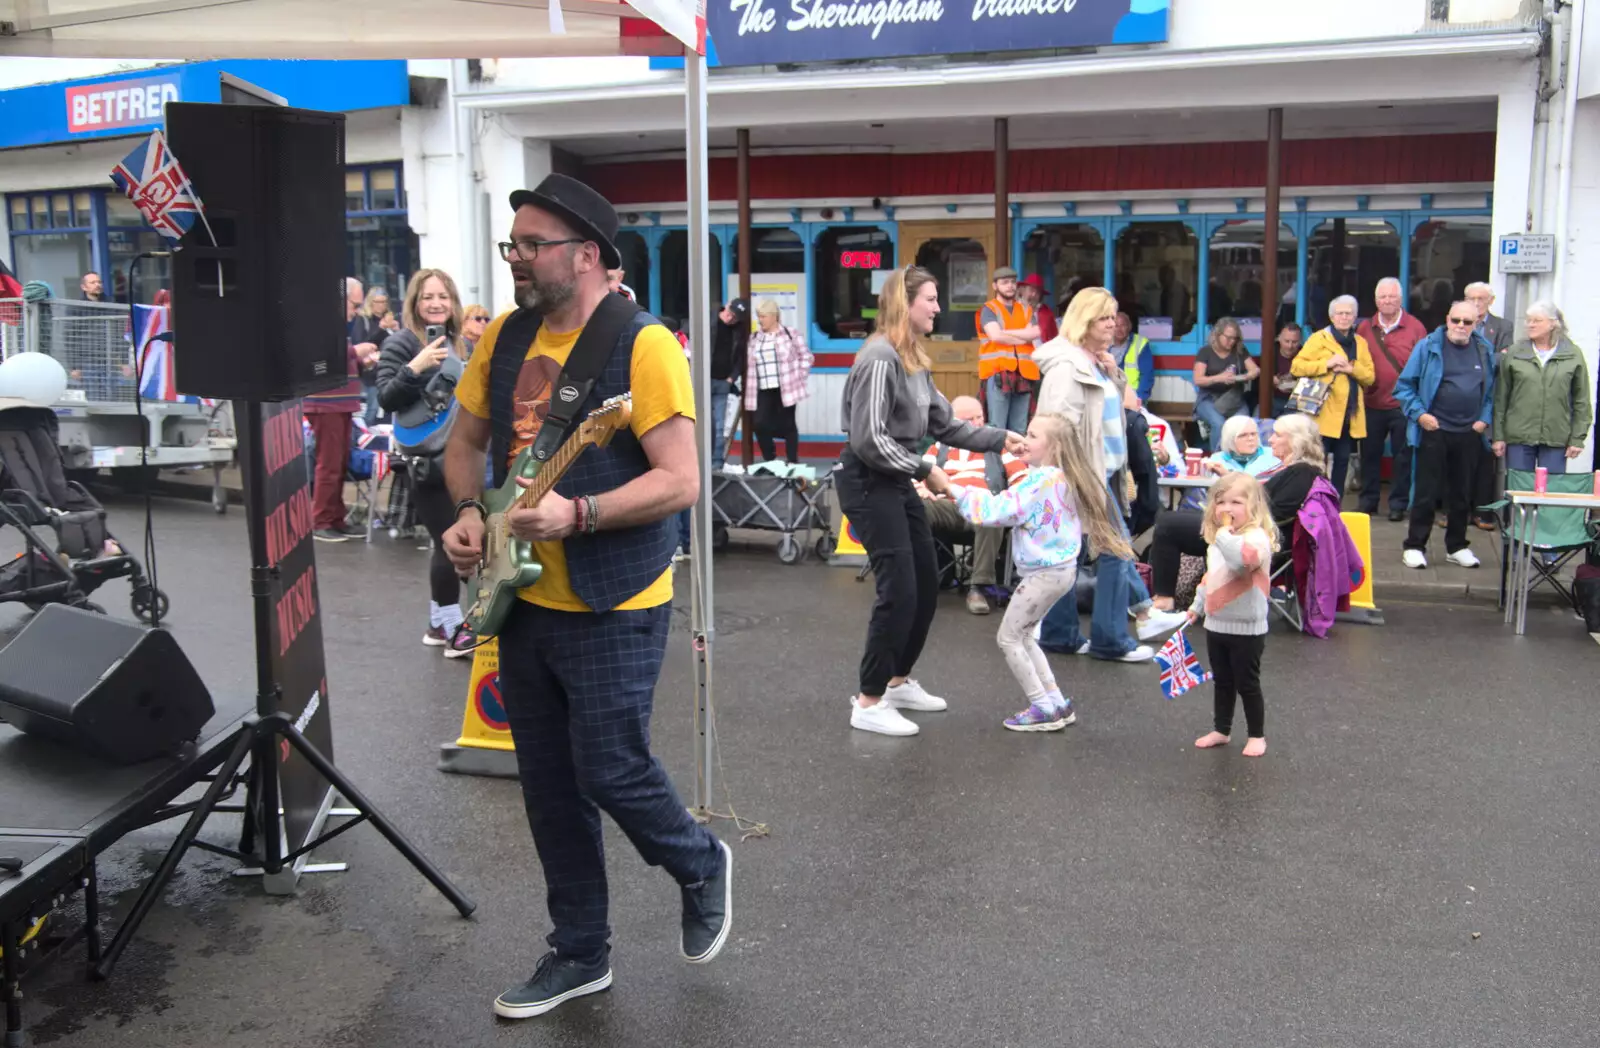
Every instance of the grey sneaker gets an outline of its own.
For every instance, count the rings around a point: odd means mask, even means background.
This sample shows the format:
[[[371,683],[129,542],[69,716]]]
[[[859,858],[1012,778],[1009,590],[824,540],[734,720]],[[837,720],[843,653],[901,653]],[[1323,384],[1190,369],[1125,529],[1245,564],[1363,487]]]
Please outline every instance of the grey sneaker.
[[[608,962],[587,966],[573,960],[561,958],[552,950],[540,960],[533,976],[526,982],[501,994],[494,1002],[494,1014],[507,1019],[530,1018],[549,1012],[570,999],[607,990],[612,984],[612,971]]]
[[[973,615],[989,615],[992,609],[989,601],[983,592],[976,587],[969,587],[965,601],[967,610]]]
[[[713,960],[724,946],[731,926],[732,906],[732,854],[726,843],[719,840],[718,845],[723,854],[724,861],[720,871],[705,881],[681,888],[683,908],[681,953],[689,963],[702,964]]]

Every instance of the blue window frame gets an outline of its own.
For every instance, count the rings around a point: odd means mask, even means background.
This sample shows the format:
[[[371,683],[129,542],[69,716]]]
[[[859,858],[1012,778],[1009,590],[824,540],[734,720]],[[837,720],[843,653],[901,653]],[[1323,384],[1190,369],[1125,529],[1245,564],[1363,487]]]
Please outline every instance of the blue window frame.
[[[350,273],[360,278],[368,288],[381,288],[387,291],[396,309],[402,304],[408,280],[419,266],[419,241],[408,225],[402,164],[394,162],[366,165],[347,165],[345,169],[347,262]]]

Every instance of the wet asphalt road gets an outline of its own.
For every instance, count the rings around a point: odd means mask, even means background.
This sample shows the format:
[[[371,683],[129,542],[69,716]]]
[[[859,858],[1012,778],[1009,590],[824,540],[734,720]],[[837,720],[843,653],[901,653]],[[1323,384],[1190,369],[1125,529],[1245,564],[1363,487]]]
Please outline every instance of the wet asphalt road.
[[[546,933],[542,886],[515,783],[437,773],[437,746],[458,732],[469,670],[418,644],[426,622],[425,552],[385,540],[318,549],[337,761],[481,907],[464,921],[367,826],[328,845],[317,858],[350,861],[349,873],[308,876],[297,899],[268,898],[220,859],[193,852],[108,985],[82,983],[71,956],[29,982],[26,1005],[33,1044],[132,1048],[304,1046],[1002,1046],[1593,1046],[1600,1021],[1600,914],[1594,901],[1600,794],[1600,650],[1568,617],[1535,612],[1529,637],[1515,638],[1490,606],[1388,602],[1386,628],[1341,627],[1328,642],[1273,631],[1265,657],[1269,755],[1258,762],[1189,745],[1209,724],[1209,688],[1166,703],[1152,669],[1057,658],[1058,674],[1080,705],[1080,724],[1058,735],[1016,736],[998,725],[1019,703],[992,639],[998,619],[974,620],[947,594],[919,674],[953,709],[921,716],[923,735],[900,741],[851,731],[846,707],[872,588],[841,568],[780,565],[770,551],[736,551],[718,559],[719,803],[771,826],[771,837],[736,844],[736,924],[723,956],[703,969],[677,959],[677,888],[608,826],[616,987],[519,1025],[493,1019],[492,996],[530,971]],[[252,659],[243,520],[196,503],[158,504],[161,582],[173,597],[170,625],[214,692],[250,692]],[[691,784],[693,734],[690,654],[681,621],[657,698],[656,749],[685,792]],[[155,828],[125,840],[102,859],[102,880],[121,913],[173,831]],[[137,537],[131,502],[113,504],[121,535]],[[126,615],[126,584],[101,591],[113,614]]]

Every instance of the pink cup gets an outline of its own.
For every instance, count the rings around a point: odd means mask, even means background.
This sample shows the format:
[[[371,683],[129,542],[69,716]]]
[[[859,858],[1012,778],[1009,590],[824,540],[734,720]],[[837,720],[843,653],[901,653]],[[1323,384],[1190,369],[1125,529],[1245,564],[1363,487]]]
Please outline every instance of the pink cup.
[[[1202,465],[1204,453],[1197,449],[1186,449],[1185,456],[1186,469],[1188,477],[1200,477]]]
[[[1547,493],[1548,469],[1541,466],[1535,468],[1534,491],[1537,494],[1542,495]]]

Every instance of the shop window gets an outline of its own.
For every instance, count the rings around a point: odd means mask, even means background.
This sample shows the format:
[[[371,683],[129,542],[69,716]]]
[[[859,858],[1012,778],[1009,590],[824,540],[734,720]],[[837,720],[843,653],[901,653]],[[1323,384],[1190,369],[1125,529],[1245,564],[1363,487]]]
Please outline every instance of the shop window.
[[[1336,218],[1321,223],[1312,232],[1308,242],[1308,286],[1302,317],[1309,330],[1316,330],[1328,325],[1328,306],[1334,298],[1347,294],[1357,297],[1359,316],[1368,317],[1375,313],[1374,292],[1378,279],[1400,275],[1400,239],[1395,227],[1380,219]]]
[[[87,228],[93,225],[92,193],[85,191],[75,193],[73,200],[74,219],[73,225]]]
[[[126,301],[128,265],[135,256],[143,252],[169,250],[168,244],[160,234],[150,230],[124,229],[108,229],[107,243],[111,273],[110,288],[115,292],[117,302]],[[153,303],[157,291],[171,288],[171,258],[154,258],[141,261],[135,279],[134,302]]]
[[[360,169],[353,170],[347,169],[345,177],[346,187],[346,212],[359,212],[367,210],[366,199],[366,192],[365,171]]]
[[[662,301],[655,315],[681,320],[688,316],[689,289],[688,282],[688,236],[685,230],[674,230],[667,233],[662,241],[659,255],[661,271],[660,287]],[[711,295],[714,304],[720,305],[727,293],[723,279],[722,248],[719,238],[712,234],[710,242],[708,275],[712,282]]]
[[[1247,342],[1259,342],[1264,274],[1263,255],[1265,224],[1262,220],[1230,220],[1214,232],[1209,243],[1209,273],[1206,300],[1206,324],[1213,324],[1223,317],[1233,316],[1241,322]],[[1274,329],[1294,319],[1293,290],[1297,274],[1297,242],[1288,225],[1281,225],[1278,242],[1277,290],[1279,305],[1275,312]]]
[[[641,234],[623,229],[616,235],[615,242],[621,256],[624,273],[623,280],[633,291],[640,307],[648,311],[652,308],[649,299],[650,267],[648,246]],[[678,317],[684,328],[688,328],[687,318]],[[713,289],[713,298],[719,293],[719,289]]]
[[[49,209],[49,199],[47,194],[40,194],[32,196],[32,228],[39,230],[45,230],[51,228]]]
[[[1023,244],[1022,264],[1019,269],[1024,277],[1037,272],[1044,280],[1052,307],[1062,309],[1076,292],[1085,287],[1100,286],[1104,280],[1105,243],[1098,230],[1091,226],[1077,224],[1044,225],[1030,234]]]
[[[119,226],[142,227],[146,221],[129,198],[119,192],[105,194],[107,214],[107,224],[114,227]]]
[[[756,274],[766,273],[797,274],[805,271],[805,248],[801,236],[792,229],[782,228],[758,228],[752,230],[752,240],[751,273]],[[739,239],[736,233],[732,241],[733,258],[738,259]]]
[[[70,299],[78,297],[80,277],[92,268],[90,236],[87,232],[20,235],[12,239],[15,270],[20,279],[27,281],[40,280],[50,285],[54,297]]]
[[[370,200],[370,210],[378,211],[387,210],[399,210],[401,206],[397,170],[391,167],[372,169],[369,174]]]
[[[1460,298],[1468,284],[1488,280],[1491,266],[1490,220],[1488,215],[1431,220],[1419,226],[1412,238],[1410,263],[1408,308],[1430,331],[1442,325],[1452,302]]]
[[[1197,322],[1195,289],[1198,279],[1199,238],[1188,224],[1181,222],[1137,222],[1128,226],[1117,235],[1115,261],[1115,296],[1122,311],[1128,313],[1141,333],[1153,341],[1169,341],[1187,336]]]
[[[419,242],[404,215],[368,215],[346,219],[347,271],[362,280],[367,288],[382,288],[389,292],[393,307],[399,310],[410,277],[419,267]],[[469,294],[468,289],[460,288],[461,294]]]
[[[915,264],[930,271],[937,280],[941,310],[931,337],[936,340],[970,341],[976,339],[976,315],[991,295],[991,284],[986,250],[981,242],[967,238],[936,238],[924,242],[918,251]]]
[[[814,268],[817,299],[813,311],[816,322],[825,336],[844,339],[864,339],[872,330],[877,313],[878,291],[885,274],[896,266],[894,243],[887,232],[877,227],[833,227],[822,232],[815,244]]]
[[[71,228],[74,224],[71,211],[71,195],[66,193],[51,194],[51,203],[52,224],[54,228]]]
[[[9,224],[13,232],[21,232],[27,230],[29,226],[29,201],[27,196],[11,196],[9,203]]]

